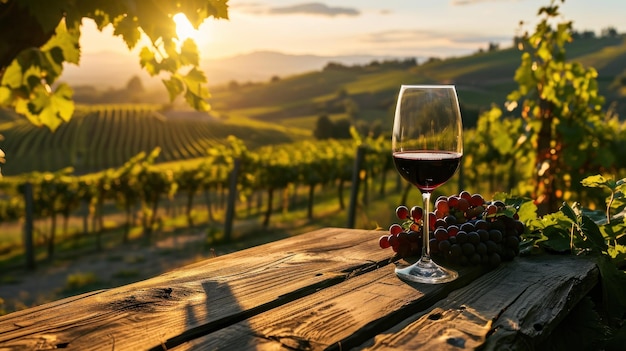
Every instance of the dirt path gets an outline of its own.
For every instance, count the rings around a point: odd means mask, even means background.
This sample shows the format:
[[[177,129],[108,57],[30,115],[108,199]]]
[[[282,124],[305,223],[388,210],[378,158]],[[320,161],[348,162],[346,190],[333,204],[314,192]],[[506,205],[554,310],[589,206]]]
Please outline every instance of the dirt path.
[[[67,261],[57,260],[51,264],[41,263],[35,271],[18,270],[10,272],[2,272],[0,283],[0,311],[7,313],[91,290],[114,287],[149,278],[178,267],[218,254],[212,250],[207,250],[203,242],[206,236],[204,231],[165,238],[149,247],[138,244],[131,244]]]

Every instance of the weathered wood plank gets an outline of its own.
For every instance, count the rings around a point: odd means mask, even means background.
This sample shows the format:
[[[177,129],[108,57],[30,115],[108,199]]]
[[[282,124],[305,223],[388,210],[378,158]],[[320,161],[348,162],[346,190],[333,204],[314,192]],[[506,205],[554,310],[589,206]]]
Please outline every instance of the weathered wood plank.
[[[597,283],[598,273],[594,262],[579,257],[545,256],[519,258],[486,274],[484,268],[464,268],[458,280],[443,285],[428,285],[404,282],[395,277],[388,250],[379,250],[376,243],[381,232],[328,228],[310,233],[204,261],[145,281],[114,289],[92,292],[0,317],[0,349],[150,349],[328,349],[369,348],[373,350],[482,348],[491,349],[535,347],[586,293]]]
[[[573,307],[598,281],[598,270],[593,260],[582,257],[543,255],[531,257],[518,258],[481,277],[463,289],[457,290],[425,312],[416,315],[375,338],[375,344],[367,350],[404,350],[409,349],[432,350],[444,350],[473,349],[477,347],[487,350],[534,350],[566,315]]]
[[[204,350],[227,349],[240,350],[249,349],[262,350],[293,349],[297,350],[348,349],[359,345],[413,314],[424,310],[454,290],[470,283],[486,270],[479,268],[470,268],[462,270],[460,278],[451,283],[430,285],[404,282],[397,277],[394,272],[395,265],[387,265],[376,270],[351,278],[340,284],[335,285],[271,310],[188,343],[182,345],[174,350]]]
[[[297,299],[310,293],[342,282],[345,278],[389,263],[390,251],[375,249],[380,232],[334,228],[328,228],[211,259],[144,281],[118,288],[85,294],[0,317],[0,348],[25,349],[64,347],[83,350],[96,349],[146,349],[181,336],[194,338],[246,319],[254,315]]]

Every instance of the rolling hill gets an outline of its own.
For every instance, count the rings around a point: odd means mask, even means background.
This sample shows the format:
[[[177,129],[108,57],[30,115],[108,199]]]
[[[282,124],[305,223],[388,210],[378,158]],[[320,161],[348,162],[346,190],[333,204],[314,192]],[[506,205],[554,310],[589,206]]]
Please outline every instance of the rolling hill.
[[[224,141],[228,135],[234,135],[245,141],[249,148],[310,138],[320,115],[327,115],[334,120],[347,118],[346,102],[350,102],[355,123],[378,124],[383,130],[390,130],[397,90],[401,84],[456,84],[462,107],[465,127],[471,128],[480,112],[489,108],[492,103],[503,104],[507,95],[518,86],[512,78],[520,62],[521,52],[512,48],[441,60],[436,59],[417,65],[415,61],[391,59],[360,64],[326,64],[323,68],[272,79],[264,82],[231,83],[212,87],[211,115],[163,109],[169,103],[164,99],[154,101],[153,94],[143,102],[141,94],[132,94],[132,105],[104,105],[80,108],[70,122],[64,125],[55,133],[31,125],[26,120],[7,111],[0,111],[0,132],[4,137],[0,147],[7,155],[7,162],[2,168],[4,175],[33,171],[52,171],[69,166],[74,166],[79,174],[121,165],[133,155],[160,146],[163,150],[160,161],[200,157],[208,147]],[[600,92],[621,116],[626,116],[626,95],[610,86],[626,73],[626,47],[625,36],[576,40],[567,46],[568,58],[597,69]],[[153,103],[151,108],[139,103]]]
[[[521,52],[513,48],[496,51],[479,53],[468,56],[434,61],[411,67],[385,62],[360,66],[326,68],[320,71],[304,73],[263,84],[251,84],[214,90],[212,102],[217,110],[237,111],[257,120],[279,122],[289,125],[298,125],[297,119],[311,120],[324,113],[342,113],[342,107],[337,105],[347,96],[359,105],[359,117],[369,121],[381,119],[390,126],[391,110],[400,84],[432,84],[447,83],[457,85],[460,103],[465,109],[464,118],[467,126],[472,126],[479,112],[489,108],[492,103],[503,104],[506,100],[506,96],[518,86],[512,77],[520,63]],[[600,93],[606,97],[608,102],[616,102],[616,111],[626,116],[626,100],[624,96],[610,87],[620,74],[626,73],[626,44],[624,36],[576,40],[567,46],[568,59],[578,61],[597,70]]]

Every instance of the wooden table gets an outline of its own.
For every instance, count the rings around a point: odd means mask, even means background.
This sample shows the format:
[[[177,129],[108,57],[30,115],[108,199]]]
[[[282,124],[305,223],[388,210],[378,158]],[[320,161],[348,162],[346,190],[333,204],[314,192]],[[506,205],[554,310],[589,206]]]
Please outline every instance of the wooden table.
[[[486,349],[531,349],[540,343],[598,281],[598,270],[592,261],[579,257],[544,255],[518,258],[489,271],[484,268],[461,268],[459,280],[446,284],[430,285],[403,282],[395,276],[391,249],[381,250],[377,242],[382,232],[333,228],[328,228],[207,260],[131,285],[79,295],[0,317],[0,350],[65,348],[79,350],[212,350],[217,349],[240,350],[317,349],[346,350],[350,349],[387,350],[423,349],[442,350],[472,349],[480,346]]]

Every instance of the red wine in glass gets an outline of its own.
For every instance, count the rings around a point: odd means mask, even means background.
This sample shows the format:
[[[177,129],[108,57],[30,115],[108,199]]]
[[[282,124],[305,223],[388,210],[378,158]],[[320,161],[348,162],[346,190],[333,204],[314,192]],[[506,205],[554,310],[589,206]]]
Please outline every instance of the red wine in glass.
[[[463,153],[462,122],[455,86],[450,85],[401,85],[395,112],[392,134],[392,154],[397,171],[402,177],[421,191],[425,213],[430,213],[430,198],[432,191],[446,182],[453,176],[459,167]],[[423,248],[420,260],[406,267],[396,267],[396,274],[403,279],[429,284],[450,282],[458,277],[458,272],[439,265],[431,259],[429,243],[429,215],[424,215],[422,226]]]
[[[393,157],[396,169],[403,178],[423,191],[427,191],[432,192],[434,189],[448,181],[456,172],[459,166],[463,154],[454,152],[425,150],[423,151],[417,151],[397,152],[393,153]]]

